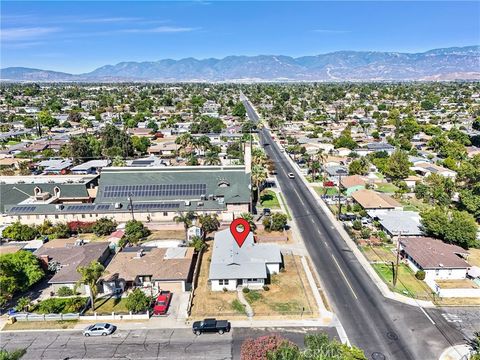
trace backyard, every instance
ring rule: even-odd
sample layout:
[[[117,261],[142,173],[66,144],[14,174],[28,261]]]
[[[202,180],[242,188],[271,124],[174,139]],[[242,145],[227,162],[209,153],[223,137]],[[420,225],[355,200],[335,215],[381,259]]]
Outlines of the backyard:
[[[288,318],[311,317],[318,316],[318,310],[299,257],[290,255],[284,255],[285,271],[271,277],[271,282],[268,286],[269,290],[251,291],[244,295],[253,308],[255,318],[283,317]],[[230,318],[242,319],[246,318],[243,305],[239,303],[236,291],[211,291],[208,282],[208,277],[211,253],[211,249],[207,249],[203,256],[197,288],[195,289],[191,314],[191,319],[198,319],[221,314]]]
[[[381,183],[377,185],[376,189],[378,192],[387,193],[394,193],[398,188],[394,184],[388,183]]]

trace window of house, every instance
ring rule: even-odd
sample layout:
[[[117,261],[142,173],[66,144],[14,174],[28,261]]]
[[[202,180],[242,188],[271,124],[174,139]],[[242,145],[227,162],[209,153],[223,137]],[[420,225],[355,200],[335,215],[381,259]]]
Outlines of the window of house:
[[[58,219],[59,218],[58,214],[55,214],[55,219]]]
[[[439,275],[439,269],[436,269],[435,271],[435,275]]]
[[[219,279],[219,285],[229,285],[229,280],[227,279],[223,280],[222,278],[220,281]]]
[[[82,214],[81,217],[84,218],[85,218],[85,214]]]
[[[165,217],[169,215],[168,214],[167,212],[163,212],[163,216]]]

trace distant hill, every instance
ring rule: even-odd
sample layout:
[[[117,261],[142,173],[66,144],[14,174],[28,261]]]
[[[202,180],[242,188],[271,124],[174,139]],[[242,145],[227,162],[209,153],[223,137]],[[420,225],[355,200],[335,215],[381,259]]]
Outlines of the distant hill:
[[[91,72],[77,75],[45,70],[15,67],[0,69],[0,80],[5,81],[132,81],[278,81],[355,81],[406,80],[480,80],[480,46],[469,46],[438,49],[420,53],[375,52],[359,51],[342,51],[313,56],[307,56],[295,58],[281,55],[237,56],[229,56],[222,59],[213,58],[200,60],[193,58],[175,60],[167,59],[149,62],[122,62],[115,65],[105,65]]]

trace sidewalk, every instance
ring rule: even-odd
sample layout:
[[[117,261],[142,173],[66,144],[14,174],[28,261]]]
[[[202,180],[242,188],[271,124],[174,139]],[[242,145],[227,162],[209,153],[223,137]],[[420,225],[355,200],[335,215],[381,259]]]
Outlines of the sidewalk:
[[[457,346],[450,347],[445,350],[441,355],[439,359],[440,360],[465,360],[469,359],[470,351],[470,347],[467,345],[455,345]]]
[[[375,271],[350,237],[346,232],[342,225],[334,216],[328,207],[313,188],[311,184],[305,179],[298,165],[285,153],[285,157],[292,167],[294,168],[298,175],[307,187],[319,206],[323,209],[324,213],[328,216],[332,224],[339,233],[355,256],[384,297],[410,305],[429,308],[436,306],[430,301],[417,300],[391,291]]]

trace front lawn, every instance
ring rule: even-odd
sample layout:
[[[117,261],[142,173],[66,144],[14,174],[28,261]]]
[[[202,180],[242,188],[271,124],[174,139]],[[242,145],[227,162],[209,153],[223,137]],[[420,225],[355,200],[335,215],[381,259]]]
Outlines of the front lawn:
[[[261,206],[265,208],[269,208],[273,209],[280,208],[280,205],[277,197],[274,191],[269,190],[265,190],[261,193],[260,198],[260,202]]]
[[[326,195],[330,195],[328,196],[334,195],[338,195],[338,190],[334,187],[314,187],[314,189],[317,193],[317,194],[321,196]]]
[[[398,187],[393,184],[389,183],[380,183],[382,184],[378,184],[376,189],[378,192],[387,193],[395,193],[396,190],[398,190]]]
[[[415,278],[414,274],[410,268],[404,264],[399,264],[399,271],[397,283],[395,289],[393,286],[393,281],[392,264],[386,264],[378,263],[371,265],[389,287],[392,290],[404,295],[419,299],[428,300],[432,300],[432,290],[422,281]]]
[[[359,247],[362,252],[369,262],[388,262],[396,260],[396,255],[392,252],[391,247],[385,246],[371,246],[361,246]]]
[[[95,310],[94,312],[91,307],[86,313],[88,315],[93,315],[95,311],[98,315],[111,315],[112,312],[124,314],[130,313],[126,307],[126,298],[101,298],[95,300]]]

